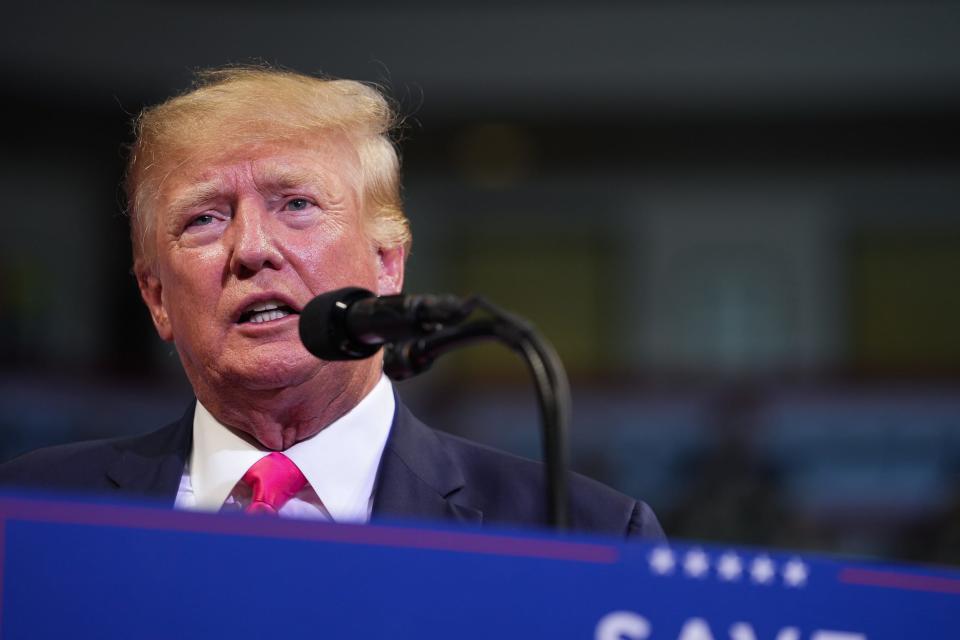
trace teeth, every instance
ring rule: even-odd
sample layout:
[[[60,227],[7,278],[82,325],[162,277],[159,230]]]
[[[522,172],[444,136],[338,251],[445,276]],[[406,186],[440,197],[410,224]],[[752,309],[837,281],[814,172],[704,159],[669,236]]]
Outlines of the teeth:
[[[254,323],[262,323],[282,318],[290,314],[285,311],[274,309],[272,310],[260,311],[251,316],[249,322]]]
[[[267,301],[269,302],[259,303],[250,307],[250,311],[255,312],[266,311],[279,308],[283,304],[276,301]]]

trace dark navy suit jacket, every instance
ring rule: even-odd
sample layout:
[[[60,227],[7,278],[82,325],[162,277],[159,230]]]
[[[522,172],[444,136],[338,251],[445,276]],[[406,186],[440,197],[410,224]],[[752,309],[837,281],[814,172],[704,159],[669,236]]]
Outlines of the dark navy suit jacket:
[[[374,493],[373,517],[438,521],[457,521],[470,524],[493,523],[509,526],[545,526],[544,473],[541,464],[514,456],[426,427],[398,401],[395,418],[380,465]],[[193,405],[180,420],[151,433],[135,437],[78,443],[36,450],[0,466],[0,487],[7,489],[19,488],[110,497],[139,501],[150,500],[173,506],[192,445]],[[571,530],[629,537],[662,538],[664,533],[650,507],[588,478],[572,473],[568,475]]]

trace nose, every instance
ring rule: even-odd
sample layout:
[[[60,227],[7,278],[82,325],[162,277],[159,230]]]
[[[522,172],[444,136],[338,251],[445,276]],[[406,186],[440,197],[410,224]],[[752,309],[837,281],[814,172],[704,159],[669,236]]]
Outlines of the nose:
[[[230,265],[231,272],[241,278],[249,277],[265,268],[278,270],[282,267],[284,259],[272,230],[269,212],[261,205],[247,202],[239,204],[231,221],[233,244]]]

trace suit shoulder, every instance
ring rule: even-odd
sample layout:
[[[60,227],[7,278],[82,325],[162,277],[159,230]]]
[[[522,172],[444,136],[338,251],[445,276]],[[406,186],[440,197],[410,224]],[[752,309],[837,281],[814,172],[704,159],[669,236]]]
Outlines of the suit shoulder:
[[[0,465],[0,489],[25,489],[82,491],[95,490],[111,486],[106,473],[111,464],[126,452],[147,451],[173,436],[173,432],[179,423],[175,422],[160,429],[142,435],[84,441],[46,447],[28,452]]]
[[[76,484],[78,476],[90,475],[93,469],[102,469],[116,454],[116,447],[120,440],[93,440],[41,448],[24,454],[0,465],[0,487],[15,488],[56,489],[70,487]]]
[[[470,496],[485,513],[498,520],[523,524],[534,522],[544,523],[546,517],[544,469],[542,463],[509,453],[440,431],[434,430],[445,447],[457,461],[466,478],[468,487],[477,487]],[[634,537],[661,538],[663,533],[655,516],[649,506],[591,478],[569,471],[567,477],[571,524],[574,530]]]

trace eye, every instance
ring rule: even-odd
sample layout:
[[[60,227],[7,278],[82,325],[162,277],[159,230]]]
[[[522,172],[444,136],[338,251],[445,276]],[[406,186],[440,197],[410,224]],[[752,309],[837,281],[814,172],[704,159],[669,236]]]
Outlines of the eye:
[[[198,214],[188,219],[183,229],[184,232],[199,233],[202,228],[205,232],[207,227],[213,229],[218,227],[220,222],[224,221],[227,216],[216,210],[207,210],[207,212]]]
[[[286,203],[286,209],[294,211],[301,211],[306,209],[312,205],[312,203],[308,199],[304,198],[293,198]]]
[[[188,226],[203,226],[207,225],[211,223],[215,220],[214,216],[210,214],[203,214],[198,216],[191,220]]]

